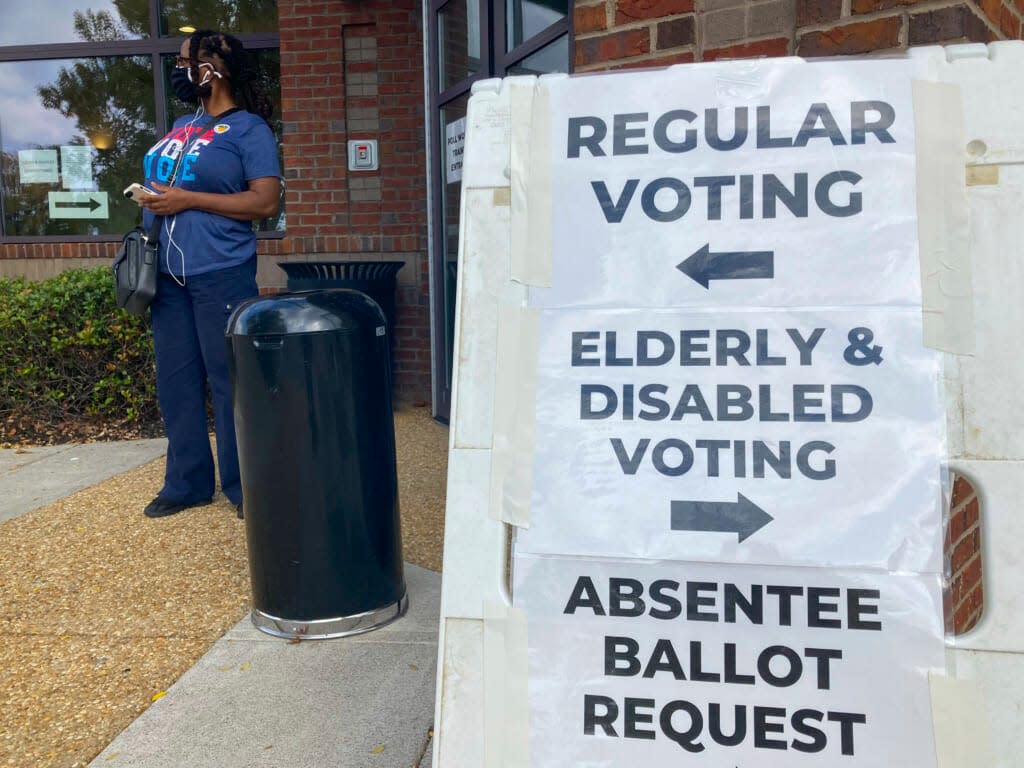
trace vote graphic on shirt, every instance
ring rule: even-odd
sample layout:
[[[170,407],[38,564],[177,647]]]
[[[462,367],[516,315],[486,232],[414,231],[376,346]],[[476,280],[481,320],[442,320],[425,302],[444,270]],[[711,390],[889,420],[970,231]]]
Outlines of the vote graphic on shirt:
[[[264,119],[240,109],[212,122],[209,117],[185,116],[177,120],[170,132],[151,147],[145,156],[143,166],[146,186],[158,183],[175,186],[191,191],[221,194],[232,194],[245,191],[251,179],[280,176],[277,147],[273,134]],[[169,222],[162,228],[160,242],[161,270],[178,274],[198,274],[243,263],[255,254],[255,236],[250,222],[240,221],[194,209],[186,209],[173,217],[173,233]],[[150,226],[152,213],[144,212],[144,226]],[[212,253],[208,245],[211,241],[218,243],[217,253]]]
[[[145,171],[147,178],[155,178],[158,182],[169,184],[183,151],[187,146],[187,153],[181,161],[178,176],[182,182],[195,181],[194,164],[205,146],[209,145],[215,133],[222,134],[231,127],[226,124],[220,124],[207,130],[189,126],[175,127],[148,152],[145,159]],[[217,127],[223,130],[216,131]]]

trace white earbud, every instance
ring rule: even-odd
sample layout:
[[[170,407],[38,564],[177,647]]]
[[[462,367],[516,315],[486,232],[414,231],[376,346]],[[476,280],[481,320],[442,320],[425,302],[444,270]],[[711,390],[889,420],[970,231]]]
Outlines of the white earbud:
[[[200,70],[204,67],[208,68],[203,74],[203,78],[199,84],[201,86],[209,83],[211,75],[219,79],[223,79],[223,75],[214,69],[213,65],[207,62],[204,62],[198,65]],[[191,79],[191,73],[189,73],[190,79]]]

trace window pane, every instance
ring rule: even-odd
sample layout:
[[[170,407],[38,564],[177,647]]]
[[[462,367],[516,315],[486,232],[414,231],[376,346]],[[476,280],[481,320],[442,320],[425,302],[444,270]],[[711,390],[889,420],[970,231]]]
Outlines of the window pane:
[[[568,36],[564,35],[530,55],[508,69],[507,75],[536,75],[557,72],[568,73],[569,57]]]
[[[552,24],[566,17],[568,10],[568,0],[506,0],[506,22],[508,51],[510,51],[544,30]]]
[[[149,0],[4,0],[0,14],[0,45],[16,45],[141,39],[149,36]]]
[[[451,0],[438,14],[439,91],[443,91],[467,78],[472,76],[480,70],[480,31],[479,4],[474,0]]]
[[[280,60],[279,49],[246,49],[248,73],[254,89],[264,94],[272,103],[274,110],[269,122],[277,142],[280,168],[284,167],[282,148],[283,129],[281,115]],[[175,56],[168,55],[161,58],[167,98],[166,113],[169,117],[169,126],[180,116],[193,114],[197,105],[187,105],[173,96],[170,84],[170,74],[174,66]],[[284,199],[282,195],[281,208],[277,216],[255,222],[258,231],[284,231],[285,224]],[[239,106],[245,106],[244,101],[238,97]]]
[[[163,0],[160,24],[161,36],[177,37],[182,34],[182,26],[197,29],[211,29],[236,34],[278,32],[278,17],[277,0]]]
[[[156,135],[151,65],[149,57],[109,57],[51,61],[0,63],[0,202],[3,236],[82,235],[121,234],[140,222],[138,205],[123,198],[122,191],[129,183],[141,180],[141,161]]]

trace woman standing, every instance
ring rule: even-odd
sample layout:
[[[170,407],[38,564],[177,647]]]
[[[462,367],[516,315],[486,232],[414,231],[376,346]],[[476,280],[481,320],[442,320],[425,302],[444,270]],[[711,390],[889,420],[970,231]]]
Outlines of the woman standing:
[[[242,43],[229,34],[201,29],[183,42],[170,82],[177,98],[197,106],[195,114],[177,119],[170,132],[147,152],[144,163],[145,186],[158,193],[144,198],[144,227],[150,227],[154,215],[162,217],[159,232],[160,273],[156,295],[151,305],[157,372],[157,395],[169,444],[163,488],[144,510],[147,517],[163,517],[210,502],[215,489],[214,465],[207,427],[206,388],[209,383],[213,404],[221,489],[242,518],[242,502],[225,339],[226,322],[237,303],[256,295],[256,239],[251,222],[277,214],[280,194],[280,173],[276,142],[266,120],[272,111],[268,100],[254,91],[247,77]]]

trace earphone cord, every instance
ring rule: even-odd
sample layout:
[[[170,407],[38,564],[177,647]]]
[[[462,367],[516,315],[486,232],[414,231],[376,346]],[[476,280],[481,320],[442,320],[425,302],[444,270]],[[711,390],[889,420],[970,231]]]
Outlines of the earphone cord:
[[[167,266],[167,271],[177,284],[182,287],[186,286],[185,256],[182,248],[174,241],[173,234],[176,224],[177,213],[171,217],[170,223],[164,218],[163,227],[168,239],[168,247],[165,252],[165,262]],[[191,148],[184,146],[192,137],[192,129],[199,118],[203,116],[205,110],[201,101],[196,111],[186,130],[186,138],[182,145],[182,150],[169,181],[169,186],[173,187],[177,178],[177,174],[186,155]],[[175,248],[180,255],[181,267],[181,278],[180,281],[170,265],[170,257],[171,247]]]

